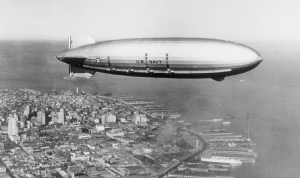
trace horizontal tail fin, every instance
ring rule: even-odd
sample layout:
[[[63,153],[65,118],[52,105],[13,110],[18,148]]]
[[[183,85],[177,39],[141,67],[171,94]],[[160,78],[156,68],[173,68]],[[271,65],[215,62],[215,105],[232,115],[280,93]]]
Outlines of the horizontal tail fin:
[[[77,47],[89,44],[92,44],[96,42],[90,37],[85,36],[73,37],[69,36],[69,49],[73,48],[77,48]]]

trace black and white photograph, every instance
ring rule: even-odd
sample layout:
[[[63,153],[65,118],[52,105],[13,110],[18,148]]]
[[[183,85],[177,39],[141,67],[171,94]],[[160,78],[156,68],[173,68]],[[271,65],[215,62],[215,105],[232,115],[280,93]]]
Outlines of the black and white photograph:
[[[290,178],[299,177],[300,172],[300,1],[294,0],[139,0],[0,0],[0,178]]]

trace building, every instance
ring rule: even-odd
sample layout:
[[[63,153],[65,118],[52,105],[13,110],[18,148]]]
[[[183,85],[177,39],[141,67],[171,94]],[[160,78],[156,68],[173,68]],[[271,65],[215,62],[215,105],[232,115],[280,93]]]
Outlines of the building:
[[[11,140],[14,141],[20,141],[20,138],[22,138],[18,135],[13,135],[12,137],[11,135]]]
[[[41,111],[37,112],[36,122],[41,124],[44,125],[46,124],[46,113],[44,111]]]
[[[30,129],[31,125],[30,121],[27,121],[27,129]]]
[[[51,115],[48,114],[50,114],[49,111],[46,111],[45,114],[46,118],[45,119],[45,125],[48,125],[52,120]]]
[[[97,119],[92,120],[95,122],[93,123],[99,124],[100,123],[99,119],[95,118]]]
[[[65,112],[63,108],[61,108],[59,114],[58,112],[58,117],[57,122],[63,124],[64,126],[65,122]]]
[[[42,125],[46,125],[46,113],[44,112],[42,112]]]
[[[22,115],[24,116],[20,116],[20,124],[21,128],[24,128],[25,126],[25,124],[27,120],[26,116]]]
[[[42,111],[38,111],[37,114],[37,118],[36,118],[38,123],[42,123]]]
[[[191,137],[186,137],[185,141],[190,145],[196,148],[199,147],[199,139],[195,136],[189,136]]]
[[[124,136],[124,132],[120,129],[113,129],[113,130],[106,132],[106,135],[109,137]]]
[[[96,128],[96,129],[99,133],[99,131],[104,131],[105,129],[104,125],[98,125],[97,123]]]
[[[146,123],[147,121],[146,115],[140,114],[136,115],[135,116],[132,120],[133,124],[137,125],[141,123]]]
[[[27,121],[26,116],[24,116],[24,115],[20,117],[20,121],[26,122]]]
[[[116,123],[117,119],[116,115],[115,115],[112,113],[108,112],[108,113],[102,115],[101,118],[101,124],[104,125],[107,123]]]
[[[109,113],[106,114],[106,122],[112,123],[116,123],[116,115],[113,114],[109,112]]]
[[[14,136],[18,135],[18,129],[17,125],[18,117],[15,113],[14,116],[14,117],[9,118],[8,123],[8,134],[9,138],[13,138],[11,137]]]
[[[0,124],[0,129],[4,131],[8,131],[8,123],[6,122],[2,122],[1,126]]]
[[[25,122],[21,121],[20,122],[20,127],[23,128],[25,127]]]
[[[28,117],[29,114],[30,116],[31,112],[31,105],[26,105],[26,107],[24,111],[24,115]]]
[[[78,139],[90,139],[92,137],[90,135],[86,134],[80,134],[79,136],[78,134]]]
[[[73,111],[69,111],[68,114],[72,119],[77,118],[78,117],[77,113]]]
[[[101,124],[104,125],[105,125],[106,121],[106,115],[105,114],[101,116]]]

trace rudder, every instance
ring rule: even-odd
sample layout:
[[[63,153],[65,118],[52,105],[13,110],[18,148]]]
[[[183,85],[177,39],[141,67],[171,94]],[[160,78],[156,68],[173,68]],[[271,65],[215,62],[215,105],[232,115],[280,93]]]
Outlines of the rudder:
[[[68,47],[69,49],[76,48],[80,46],[85,46],[83,45],[92,44],[96,42],[90,37],[86,36],[73,37],[69,36],[69,40],[68,45],[69,45]]]

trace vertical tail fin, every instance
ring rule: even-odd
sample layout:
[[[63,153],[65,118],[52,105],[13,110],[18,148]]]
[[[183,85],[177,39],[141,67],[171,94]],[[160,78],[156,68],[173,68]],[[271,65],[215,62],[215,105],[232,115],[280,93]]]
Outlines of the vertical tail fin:
[[[77,37],[73,37],[69,36],[68,47],[69,49],[74,48],[85,45],[90,44],[92,44],[96,42],[90,37],[83,36]]]
[[[70,35],[69,37],[68,46],[69,44],[68,48],[71,49],[72,47],[72,39]]]

